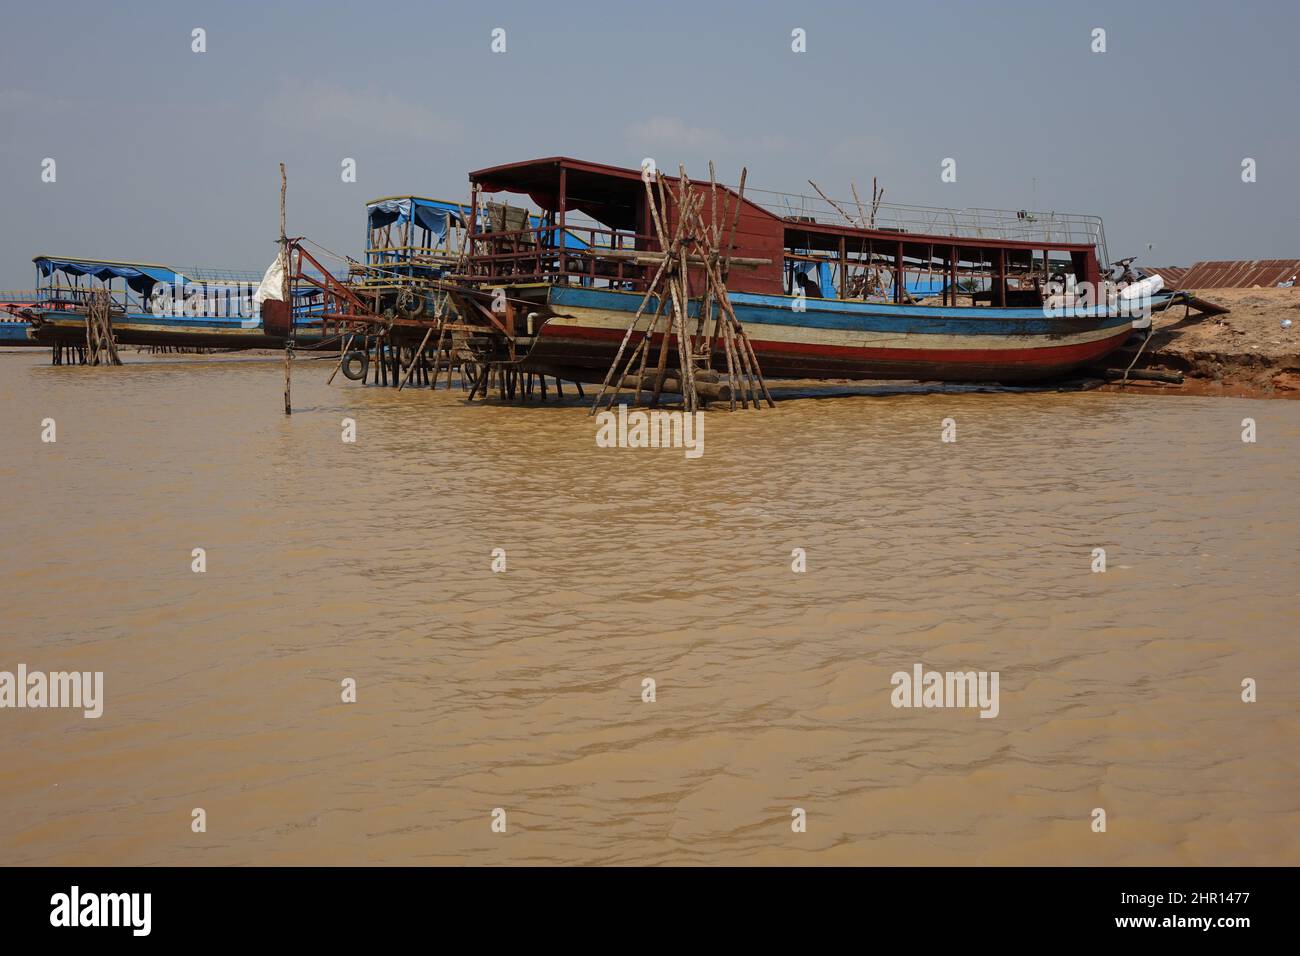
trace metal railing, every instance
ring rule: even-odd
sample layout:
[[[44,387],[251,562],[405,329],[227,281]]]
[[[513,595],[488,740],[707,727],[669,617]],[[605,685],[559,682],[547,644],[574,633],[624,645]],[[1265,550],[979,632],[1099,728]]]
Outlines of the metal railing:
[[[473,236],[468,278],[483,283],[526,283],[573,279],[593,285],[602,280],[612,287],[641,289],[647,279],[646,266],[635,262],[634,251],[657,249],[657,241],[651,237],[590,225],[573,225],[566,223],[564,249],[557,242],[560,230],[553,225],[510,231],[477,233]],[[567,244],[569,238],[585,243],[585,247]]]
[[[251,299],[263,276],[253,272],[194,268],[178,272],[190,281],[182,286],[182,293],[178,298],[166,300],[166,305],[155,313],[155,301],[152,294],[139,292],[114,280],[106,282],[92,277],[77,277],[86,281],[70,281],[52,276],[44,279],[28,301],[48,311],[78,311],[87,308],[96,292],[107,289],[111,308],[133,314],[156,314],[180,317],[246,320],[261,318],[259,311]],[[298,321],[319,314],[322,305],[320,293],[295,296],[292,310]],[[191,313],[195,304],[200,306],[201,312]]]
[[[416,282],[442,278],[458,260],[457,252],[445,242],[436,246],[414,245],[368,246],[364,263],[350,266],[349,274],[358,285],[369,287],[395,288]]]
[[[1099,246],[1099,257],[1104,259],[1104,232],[1101,217],[1082,214],[973,207],[964,209],[893,203],[879,203],[872,218],[871,203],[836,199],[829,202],[821,197],[748,188],[745,195],[759,206],[790,223],[820,224],[962,238],[1041,243],[1048,249],[1055,243]]]

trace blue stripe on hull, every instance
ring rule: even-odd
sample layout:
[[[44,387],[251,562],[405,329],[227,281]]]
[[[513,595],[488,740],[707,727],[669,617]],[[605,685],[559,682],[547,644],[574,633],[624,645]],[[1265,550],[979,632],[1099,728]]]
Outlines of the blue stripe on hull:
[[[792,297],[730,292],[730,301],[742,324],[786,326],[846,331],[983,336],[1038,336],[1131,326],[1132,316],[1109,314],[1051,318],[1045,316],[1041,308],[949,307],[913,306],[814,299],[805,299],[806,311],[794,311]],[[642,295],[591,288],[554,286],[550,291],[551,304],[561,308],[565,305],[634,313]],[[698,301],[690,303],[690,315],[699,315]]]
[[[113,318],[114,337],[123,345],[163,345],[244,348],[279,347],[283,345],[283,337],[268,335],[260,320],[243,318],[226,319],[207,316],[156,316],[144,313],[131,313]],[[84,316],[61,310],[46,310],[38,313],[42,323],[36,330],[36,335],[46,344],[55,339],[66,342],[69,338],[84,337]],[[318,343],[324,336],[318,319],[316,324],[296,329],[295,338],[301,345]]]
[[[0,345],[28,345],[32,344],[28,337],[29,322],[0,322]]]

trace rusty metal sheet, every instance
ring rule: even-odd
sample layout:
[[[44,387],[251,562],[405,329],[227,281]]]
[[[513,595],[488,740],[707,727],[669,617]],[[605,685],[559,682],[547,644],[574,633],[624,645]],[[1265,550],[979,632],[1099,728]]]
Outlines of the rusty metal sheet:
[[[1300,275],[1300,259],[1270,259],[1266,260],[1206,260],[1195,263],[1178,284],[1183,288],[1192,289],[1271,287]]]
[[[1190,267],[1174,267],[1170,266],[1162,267],[1143,265],[1138,263],[1145,272],[1158,274],[1163,278],[1165,289],[1177,289],[1183,286],[1183,280]]]

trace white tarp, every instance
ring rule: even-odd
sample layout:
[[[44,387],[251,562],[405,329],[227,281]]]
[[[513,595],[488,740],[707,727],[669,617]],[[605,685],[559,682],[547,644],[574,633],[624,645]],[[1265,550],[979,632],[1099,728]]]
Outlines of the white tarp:
[[[1130,284],[1118,292],[1119,300],[1127,300],[1142,297],[1152,296],[1161,291],[1164,285],[1163,278],[1157,273]]]
[[[269,300],[284,301],[284,285],[285,271],[283,254],[279,254],[267,269],[253,297],[254,307],[260,309],[262,301]]]

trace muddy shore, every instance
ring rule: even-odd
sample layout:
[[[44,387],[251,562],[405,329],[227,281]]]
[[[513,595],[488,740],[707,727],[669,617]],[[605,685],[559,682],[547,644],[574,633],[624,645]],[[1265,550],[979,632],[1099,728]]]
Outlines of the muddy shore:
[[[1147,382],[1103,385],[1103,390],[1234,397],[1300,398],[1300,289],[1255,288],[1245,289],[1199,290],[1199,297],[1231,310],[1225,314],[1201,318],[1179,306],[1155,317],[1153,335],[1141,353],[1134,368],[1182,372],[1185,380],[1181,385]],[[1138,349],[1132,345],[1108,359],[1108,366],[1125,367]],[[1283,319],[1292,319],[1291,328],[1283,328]]]

